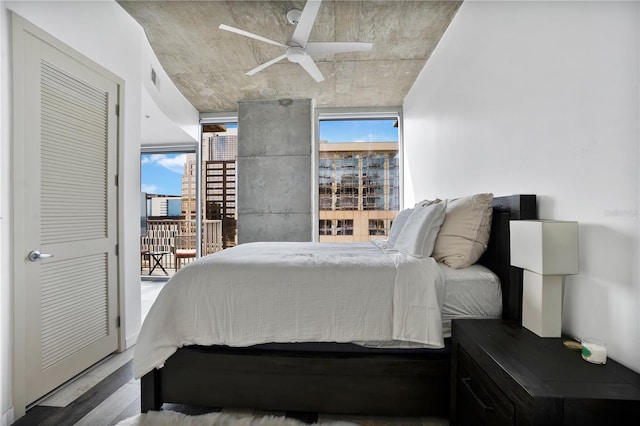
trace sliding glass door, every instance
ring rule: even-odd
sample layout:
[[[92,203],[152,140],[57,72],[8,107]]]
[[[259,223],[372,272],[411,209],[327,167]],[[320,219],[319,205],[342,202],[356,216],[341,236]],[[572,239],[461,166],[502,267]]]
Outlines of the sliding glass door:
[[[140,165],[141,169],[141,237],[140,241],[141,273],[142,277],[170,277],[181,264],[195,257],[195,245],[184,248],[193,250],[193,256],[186,256],[189,252],[176,251],[182,239],[187,239],[196,232],[194,216],[190,213],[190,208],[193,204],[190,193],[184,190],[192,180],[192,164],[195,157],[195,146],[191,148],[145,148],[141,153]],[[180,259],[180,252],[186,257]]]

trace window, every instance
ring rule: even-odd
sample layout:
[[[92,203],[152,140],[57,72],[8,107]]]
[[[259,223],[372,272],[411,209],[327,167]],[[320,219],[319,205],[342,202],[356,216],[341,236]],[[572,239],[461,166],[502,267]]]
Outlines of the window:
[[[346,220],[331,220],[321,219],[319,222],[319,234],[323,236],[346,236],[353,235],[354,224],[353,220],[348,219]]]
[[[373,219],[369,219],[369,236],[378,236],[382,235],[387,236],[389,231],[390,227],[391,220]]]
[[[335,235],[353,235],[353,220],[337,220],[336,222]]]
[[[386,238],[390,224],[400,207],[400,161],[398,124],[400,115],[396,112],[390,113],[351,114],[327,113],[320,112],[319,117],[318,201],[319,229],[319,241],[367,241],[371,239]]]
[[[332,220],[320,220],[319,229],[319,234],[322,235],[333,235],[332,226]]]
[[[235,247],[237,238],[236,213],[236,171],[237,145],[238,139],[236,122],[222,122],[213,124],[203,124],[202,154],[203,182],[203,214],[204,224],[208,221],[220,222],[222,229],[222,248]]]

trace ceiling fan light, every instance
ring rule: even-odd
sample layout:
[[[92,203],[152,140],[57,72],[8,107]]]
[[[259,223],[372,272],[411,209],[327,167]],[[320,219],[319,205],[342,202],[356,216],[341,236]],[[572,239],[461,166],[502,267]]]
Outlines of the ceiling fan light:
[[[307,55],[303,47],[293,46],[287,49],[286,54],[288,60],[293,63],[299,63],[305,59]]]

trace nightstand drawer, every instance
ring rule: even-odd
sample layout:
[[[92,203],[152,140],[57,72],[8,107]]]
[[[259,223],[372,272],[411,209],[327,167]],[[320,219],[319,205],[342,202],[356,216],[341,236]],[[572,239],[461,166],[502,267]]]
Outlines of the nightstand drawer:
[[[610,359],[603,365],[595,365],[582,361],[580,354],[565,349],[561,338],[542,338],[511,320],[452,320],[452,366],[450,410],[451,425],[508,424],[544,426],[557,425],[609,425],[628,424],[627,418],[637,418],[640,411],[640,374]]]
[[[486,425],[497,426],[514,424],[515,410],[513,403],[487,375],[460,345],[458,346],[457,373],[456,381],[457,395],[457,419],[459,425]]]

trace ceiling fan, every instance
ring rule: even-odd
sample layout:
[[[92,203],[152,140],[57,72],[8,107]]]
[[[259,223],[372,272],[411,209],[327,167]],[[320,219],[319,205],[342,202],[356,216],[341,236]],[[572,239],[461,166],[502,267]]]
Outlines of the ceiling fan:
[[[295,28],[288,42],[284,44],[237,28],[222,24],[218,28],[285,48],[285,53],[250,70],[245,74],[252,75],[286,58],[291,62],[300,64],[316,82],[322,82],[324,78],[321,72],[312,58],[313,55],[340,53],[360,51],[368,51],[372,49],[372,43],[356,42],[308,42],[309,37],[322,0],[308,0],[302,11],[295,9],[290,10],[287,14],[287,19]]]

